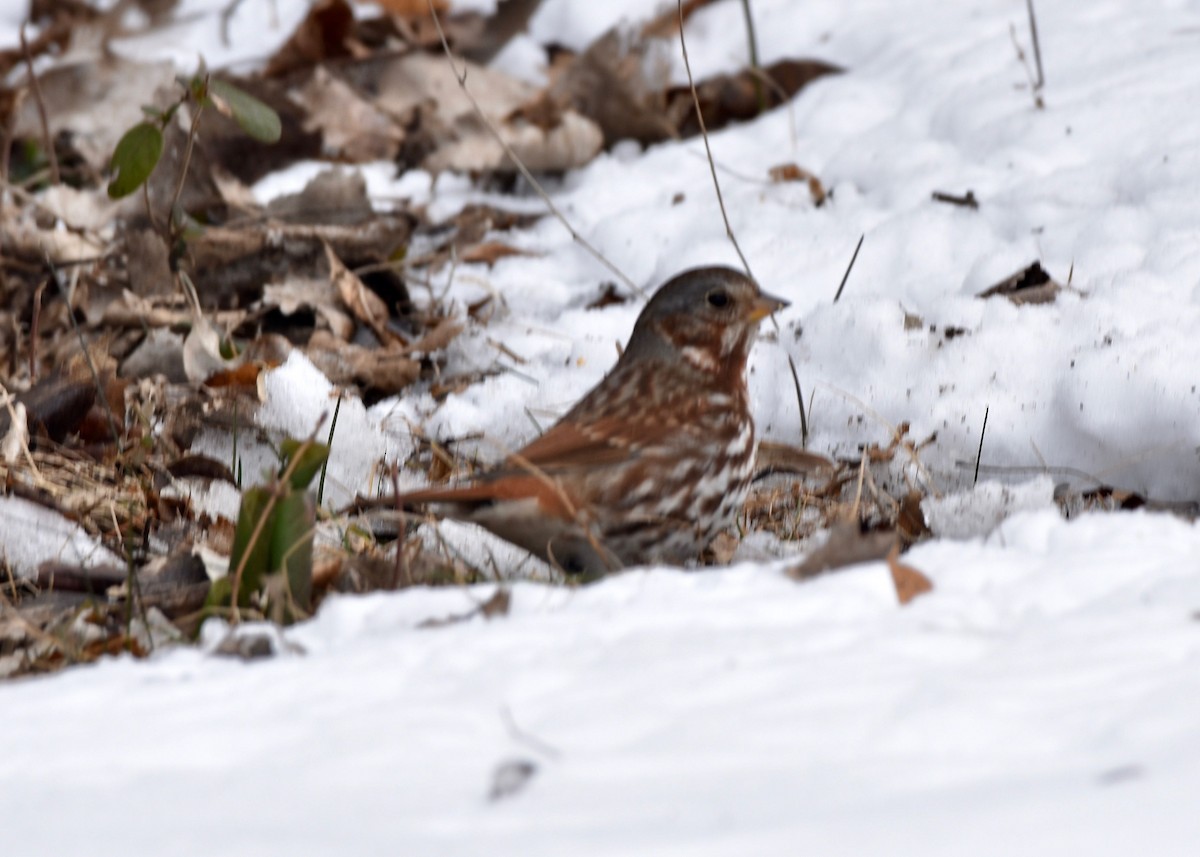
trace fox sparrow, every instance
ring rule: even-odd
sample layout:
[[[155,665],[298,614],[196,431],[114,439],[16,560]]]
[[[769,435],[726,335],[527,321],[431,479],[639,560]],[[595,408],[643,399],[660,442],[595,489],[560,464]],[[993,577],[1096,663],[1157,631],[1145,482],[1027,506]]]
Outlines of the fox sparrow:
[[[685,271],[662,286],[641,312],[624,353],[606,377],[544,434],[509,457],[505,464],[466,485],[414,491],[395,499],[401,505],[430,504],[443,516],[476,523],[569,573],[594,577],[630,564],[679,563],[696,558],[716,534],[732,524],[744,501],[754,468],[755,438],[745,379],[746,362],[760,321],[788,303],[763,292],[747,277],[729,268],[709,267]]]

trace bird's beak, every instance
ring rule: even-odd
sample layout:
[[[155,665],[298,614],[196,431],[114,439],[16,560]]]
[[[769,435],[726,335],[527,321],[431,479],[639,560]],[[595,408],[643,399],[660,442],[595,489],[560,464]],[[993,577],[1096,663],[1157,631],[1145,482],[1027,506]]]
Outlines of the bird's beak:
[[[749,317],[752,322],[758,322],[777,311],[788,306],[790,302],[761,291],[752,304],[750,310]]]

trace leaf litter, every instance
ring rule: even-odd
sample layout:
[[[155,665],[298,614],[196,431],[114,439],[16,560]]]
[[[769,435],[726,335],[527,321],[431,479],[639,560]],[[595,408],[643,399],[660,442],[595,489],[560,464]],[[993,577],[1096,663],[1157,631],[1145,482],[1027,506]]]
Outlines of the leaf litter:
[[[535,172],[557,174],[584,164],[623,138],[649,143],[699,134],[691,90],[670,86],[665,58],[677,35],[675,15],[606,32],[578,55],[560,49],[541,88],[483,65],[530,16],[537,3],[508,3],[492,17],[446,14],[447,39],[462,57],[482,118],[454,78],[424,3],[384,5],[379,15],[357,14],[342,0],[321,0],[258,74],[238,76],[204,70],[177,79],[170,67],[91,52],[80,28],[109,39],[119,28],[115,15],[74,0],[39,3],[43,29],[27,50],[40,64],[36,93],[13,51],[0,52],[0,107],[7,195],[0,211],[0,361],[14,406],[1,412],[4,491],[80,528],[124,566],[104,561],[5,569],[0,675],[40,672],[122,650],[139,655],[196,630],[199,618],[217,611],[205,558],[278,550],[246,542],[259,517],[239,521],[199,508],[184,485],[224,485],[263,505],[298,503],[291,537],[308,543],[303,574],[268,575],[279,563],[255,565],[254,590],[232,600],[233,618],[295,619],[312,611],[325,593],[486,579],[492,574],[418,538],[403,515],[346,518],[304,499],[304,488],[250,488],[238,449],[283,447],[287,436],[257,424],[265,375],[300,350],[340,391],[369,403],[418,388],[440,398],[488,374],[444,375],[445,350],[492,300],[470,306],[466,320],[436,298],[415,301],[412,289],[446,267],[528,253],[504,233],[527,228],[541,215],[470,204],[445,222],[404,201],[384,207],[371,200],[361,174],[338,166],[390,159],[398,170],[468,173],[480,182],[511,183],[515,166],[491,129]],[[789,574],[798,579],[887,555],[902,604],[928,586],[921,573],[898,562],[897,552],[928,535],[919,500],[936,489],[921,474],[919,449],[901,427],[889,446],[864,448],[856,459],[829,461],[787,444],[763,444],[758,483],[739,527],[789,541],[825,541]],[[755,117],[838,67],[802,58],[697,82],[701,113],[708,130]],[[406,461],[379,464],[376,484],[385,485],[401,467],[440,482],[476,465],[447,440],[422,443]],[[303,191],[259,206],[248,185],[271,172],[314,158],[330,163]],[[828,196],[819,176],[790,162],[770,169],[770,181],[806,183],[817,206]],[[192,449],[197,438],[213,431],[234,440],[228,463]],[[739,546],[729,535],[715,542],[706,561],[729,562]],[[1029,273],[988,292],[1023,301]],[[270,579],[290,581],[283,608],[268,595]],[[592,306],[625,300],[611,285]],[[314,528],[340,537],[311,546]],[[64,166],[59,184],[52,181],[51,163]],[[291,563],[289,542],[278,562]]]

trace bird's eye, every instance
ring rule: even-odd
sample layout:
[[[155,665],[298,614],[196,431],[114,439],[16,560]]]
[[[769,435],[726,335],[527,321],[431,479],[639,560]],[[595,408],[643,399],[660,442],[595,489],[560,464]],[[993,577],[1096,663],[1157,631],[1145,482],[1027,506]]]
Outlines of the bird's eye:
[[[722,289],[716,289],[709,292],[706,296],[707,303],[711,306],[718,309],[726,307],[730,301],[728,293]]]

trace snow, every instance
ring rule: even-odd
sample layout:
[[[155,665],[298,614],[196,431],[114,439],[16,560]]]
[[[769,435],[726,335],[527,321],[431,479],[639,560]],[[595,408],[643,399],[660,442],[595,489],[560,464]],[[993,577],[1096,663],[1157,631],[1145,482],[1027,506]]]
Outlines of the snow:
[[[1047,109],[1035,110],[1009,30],[1029,49],[1024,2],[755,1],[762,60],[819,56],[848,70],[813,84],[788,106],[711,138],[731,223],[762,286],[793,302],[752,357],[751,393],[764,436],[794,443],[800,432],[787,355],[812,398],[810,449],[847,456],[909,422],[929,477],[926,513],[938,535],[903,557],[933,580],[933,592],[899,608],[886,566],[876,562],[796,585],[771,561],[705,571],[637,570],[581,589],[514,583],[510,615],[421,628],[422,621],[468,613],[494,586],[335,598],[284,638],[300,650],[249,663],[210,654],[223,629],[206,629],[206,649],[164,651],[143,662],[120,658],[50,678],[0,685],[7,740],[0,775],[7,806],[6,853],[77,851],[182,854],[646,854],[1194,854],[1200,823],[1188,797],[1200,786],[1200,531],[1189,521],[1142,512],[1062,518],[1050,501],[1057,483],[1107,482],[1163,500],[1195,500],[1200,477],[1200,252],[1194,210],[1200,194],[1200,1],[1037,3]],[[420,393],[341,414],[331,471],[342,491],[358,490],[378,456],[407,454],[411,422],[435,436],[483,434],[479,454],[496,458],[560,414],[610,367],[641,303],[586,310],[610,276],[551,217],[504,239],[537,254],[443,272],[435,285],[460,305],[494,292],[499,311],[450,346],[447,372],[506,365],[509,369],[439,403]],[[719,216],[700,140],[650,147],[623,146],[547,186],[575,227],[645,290],[690,265],[738,262]],[[217,0],[189,0],[178,28],[136,42],[137,56],[192,64],[202,45],[210,67],[269,55],[305,8],[298,0],[241,3],[230,46],[217,44]],[[736,70],[747,56],[740,3],[724,0],[697,12],[686,29],[695,74]],[[544,0],[530,37],[580,47],[615,21],[643,14],[647,4]],[[306,435],[333,402],[307,362],[296,358],[266,378],[276,427]],[[365,170],[380,206],[408,197],[445,216],[483,195],[462,178],[415,173],[396,180],[382,164]],[[1020,306],[974,295],[1036,259],[1066,288],[1050,305]],[[818,175],[833,197],[818,209],[802,183],[770,184],[767,169],[792,161]],[[313,173],[302,166],[257,187],[261,199],[298,189]],[[536,768],[515,794],[489,801],[498,767],[515,777],[527,762]],[[977,196],[978,211],[932,202],[933,190]],[[985,478],[974,487],[972,468],[986,407]],[[832,298],[860,234],[864,246],[838,304]],[[487,549],[477,531],[446,526],[459,543]],[[998,467],[1045,473],[998,482]],[[524,358],[518,367],[487,343],[490,337]]]
[[[16,496],[0,496],[0,559],[18,576],[32,576],[38,567],[47,562],[56,562],[87,567],[106,565],[121,567],[125,565],[125,560],[108,550],[79,525],[50,508]]]
[[[886,568],[867,565],[797,586],[769,567],[747,566],[701,574],[665,570],[633,572],[578,590],[517,583],[508,617],[420,628],[421,621],[466,613],[492,593],[488,586],[335,599],[311,622],[285,634],[302,651],[248,664],[185,649],[144,662],[121,660],[0,688],[9,739],[0,767],[10,811],[6,838],[47,854],[72,848],[87,829],[120,831],[110,842],[125,853],[212,854],[396,853],[556,855],[649,853],[996,854],[1067,854],[1190,853],[1200,822],[1186,800],[1200,777],[1200,626],[1191,614],[1200,597],[1193,559],[1200,547],[1197,528],[1160,515],[1088,516],[1069,524],[1044,511],[1017,515],[989,539],[918,546],[906,558],[933,577],[935,593],[898,610]],[[523,791],[489,802],[496,767],[517,761],[537,766]]]

